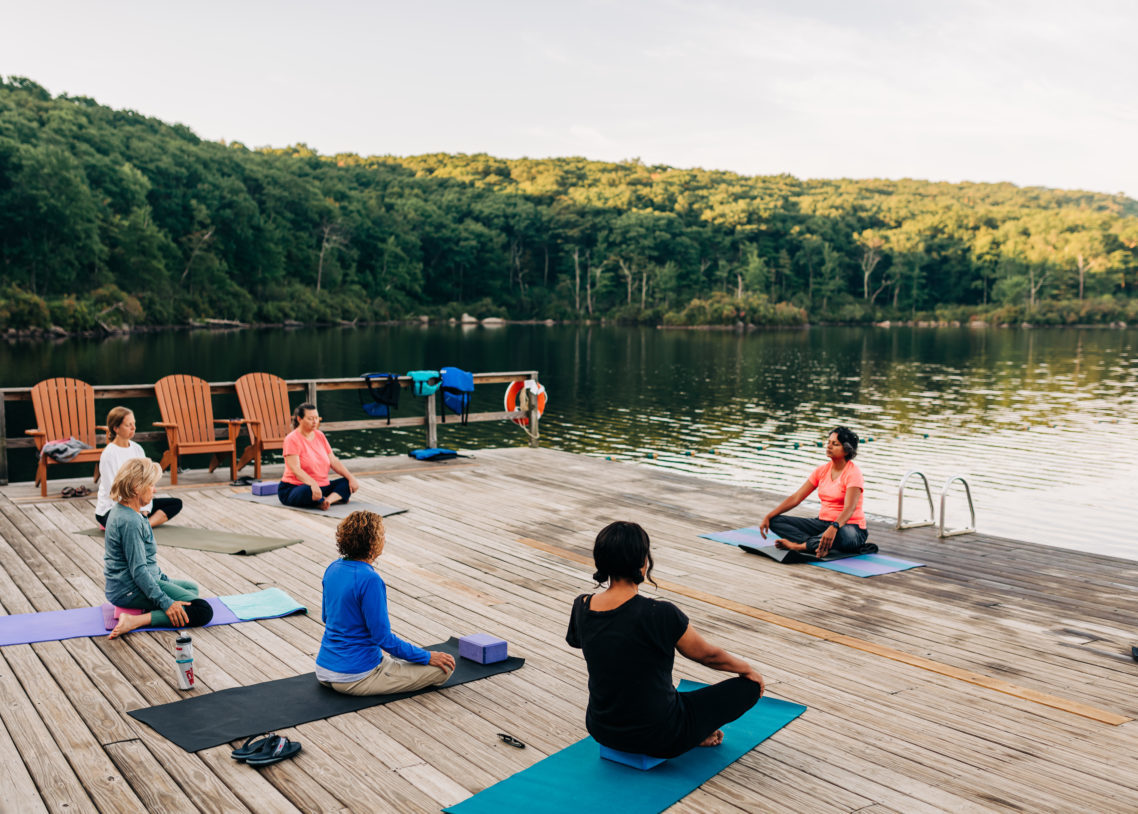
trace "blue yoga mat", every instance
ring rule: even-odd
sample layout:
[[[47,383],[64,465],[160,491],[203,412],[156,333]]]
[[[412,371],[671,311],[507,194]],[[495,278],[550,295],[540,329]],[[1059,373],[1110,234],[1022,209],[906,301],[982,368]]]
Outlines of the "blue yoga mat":
[[[925,564],[876,553],[870,554],[846,555],[836,559],[820,560],[798,556],[797,561],[805,561],[811,565],[850,575],[864,578],[922,567]],[[786,555],[774,548],[773,543],[778,537],[772,533],[765,537],[757,526],[698,535],[702,538],[724,543],[738,547],[742,546],[757,553],[766,553],[774,559],[781,561]]]
[[[719,747],[695,748],[648,771],[644,771],[599,758],[599,745],[590,736],[461,802],[443,810],[452,814],[499,814],[505,811],[523,811],[527,814],[579,814],[591,811],[619,810],[623,814],[647,814],[663,811],[713,777],[805,711],[806,706],[764,696],[747,714],[723,727],[724,741]],[[695,690],[705,685],[684,680],[679,685],[679,691]]]
[[[106,604],[102,606],[4,616],[0,616],[0,646],[87,637],[105,636],[113,626],[113,606]],[[272,588],[250,594],[222,597],[213,597],[206,600],[214,610],[214,615],[207,627],[262,618],[270,618],[306,612],[306,608],[277,589]],[[259,603],[259,595],[274,591],[279,592],[281,597],[274,596],[271,605]],[[250,613],[250,605],[261,608],[255,615],[240,615]],[[171,628],[143,628],[139,630],[171,630]],[[235,608],[228,603],[235,600]]]

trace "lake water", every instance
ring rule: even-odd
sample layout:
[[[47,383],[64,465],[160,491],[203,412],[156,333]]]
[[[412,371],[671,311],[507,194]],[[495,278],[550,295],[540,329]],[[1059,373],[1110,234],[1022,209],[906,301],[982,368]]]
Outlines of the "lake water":
[[[511,326],[496,329],[416,326],[165,333],[106,339],[0,345],[0,386],[27,386],[49,376],[67,375],[102,384],[150,383],[169,373],[190,373],[219,382],[259,369],[288,378],[333,377],[454,365],[475,371],[538,370],[551,398],[541,425],[543,445],[783,493],[792,492],[825,457],[818,445],[830,427],[846,423],[864,439],[858,461],[867,478],[866,510],[879,517],[896,517],[898,481],[909,468],[926,472],[938,503],[941,484],[950,476],[963,473],[971,484],[980,531],[1138,559],[1138,330],[913,328],[823,328],[743,334],[587,326]],[[333,434],[330,439],[342,456],[399,453],[423,444],[422,430],[379,430]],[[469,448],[526,444],[525,431],[511,424],[448,425],[440,428],[441,445]],[[321,414],[333,420],[363,417],[356,394],[339,392],[320,394]],[[9,403],[8,433],[15,436],[33,424],[29,406]],[[474,410],[500,410],[504,385],[479,387]],[[10,452],[11,480],[30,480],[33,460],[28,450]],[[950,528],[966,523],[967,509],[958,483],[946,505]],[[907,493],[905,516],[917,520],[928,512],[923,494],[913,485]],[[158,418],[156,404],[146,399],[132,404],[142,429]],[[421,404],[406,393],[398,415],[422,414]],[[217,415],[239,415],[235,399],[217,399]],[[756,499],[755,522],[771,507]],[[945,542],[964,546],[968,536]]]

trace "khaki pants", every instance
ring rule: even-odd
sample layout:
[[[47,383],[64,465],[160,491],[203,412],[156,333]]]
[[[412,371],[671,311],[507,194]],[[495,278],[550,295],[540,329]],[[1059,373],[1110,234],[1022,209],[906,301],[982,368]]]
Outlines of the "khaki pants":
[[[450,676],[452,672],[436,666],[415,664],[385,654],[382,662],[368,675],[354,682],[347,683],[335,682],[322,682],[336,691],[345,694],[357,696],[382,695],[416,690],[444,683]]]

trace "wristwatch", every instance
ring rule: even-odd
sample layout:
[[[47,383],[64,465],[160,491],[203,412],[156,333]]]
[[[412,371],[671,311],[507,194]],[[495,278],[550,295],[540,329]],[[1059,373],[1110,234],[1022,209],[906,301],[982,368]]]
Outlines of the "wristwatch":
[[[840,530],[841,526],[840,522],[834,521],[830,521],[830,525],[836,530]]]

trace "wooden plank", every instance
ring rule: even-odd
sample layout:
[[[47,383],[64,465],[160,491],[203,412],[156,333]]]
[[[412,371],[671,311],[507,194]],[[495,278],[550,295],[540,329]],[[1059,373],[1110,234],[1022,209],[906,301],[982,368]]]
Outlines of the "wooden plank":
[[[657,579],[660,587],[677,594],[701,601],[806,635],[828,641],[980,686],[1114,726],[1130,722],[1131,718],[1076,701],[1021,687],[1002,680],[918,656],[851,636],[837,633],[821,627],[769,612],[700,590]],[[591,558],[563,548],[528,538],[519,538],[518,543],[591,567]]]

